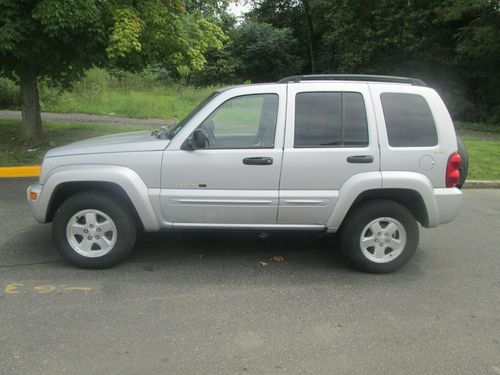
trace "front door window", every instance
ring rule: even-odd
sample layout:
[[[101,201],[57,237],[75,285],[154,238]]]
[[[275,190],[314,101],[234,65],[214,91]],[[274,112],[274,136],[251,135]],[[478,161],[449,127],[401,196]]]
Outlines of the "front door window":
[[[203,122],[198,128],[204,131],[207,140],[206,149],[240,149],[263,148],[273,148],[274,146],[278,109],[278,95],[274,94],[257,94],[255,95],[247,95],[235,97],[228,100],[221,105],[209,116]]]

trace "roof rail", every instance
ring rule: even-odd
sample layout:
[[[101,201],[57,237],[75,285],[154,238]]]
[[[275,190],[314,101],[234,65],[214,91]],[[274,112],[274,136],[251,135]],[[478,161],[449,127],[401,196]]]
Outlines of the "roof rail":
[[[287,83],[292,82],[297,83],[303,81],[337,80],[346,81],[364,81],[377,82],[400,83],[409,84],[417,86],[428,86],[425,82],[419,79],[413,78],[392,76],[376,75],[350,74],[319,74],[315,75],[301,75],[289,76],[282,79],[277,82],[280,83]]]

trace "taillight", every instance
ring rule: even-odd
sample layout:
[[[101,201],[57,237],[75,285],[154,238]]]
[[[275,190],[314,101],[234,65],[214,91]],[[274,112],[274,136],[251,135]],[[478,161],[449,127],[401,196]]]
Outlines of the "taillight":
[[[461,157],[459,153],[455,152],[449,157],[447,165],[446,174],[446,187],[449,188],[455,187],[459,183],[460,179],[460,173]]]

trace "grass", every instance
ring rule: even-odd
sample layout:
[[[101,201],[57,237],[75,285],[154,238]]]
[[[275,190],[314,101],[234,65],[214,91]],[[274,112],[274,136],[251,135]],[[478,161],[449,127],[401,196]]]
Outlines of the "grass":
[[[55,99],[42,102],[42,110],[50,112],[71,113],[81,113],[122,116],[126,117],[141,118],[182,119],[200,102],[216,89],[215,87],[201,88],[175,86],[163,87],[158,86],[142,90],[138,89],[108,88],[101,90],[86,90],[82,92],[64,92]]]
[[[16,120],[0,120],[0,166],[31,165],[40,164],[44,155],[48,149],[86,138],[114,133],[141,130],[146,130],[149,128],[141,126],[121,125],[84,124],[72,122],[48,122],[44,123],[44,130],[46,143],[39,147],[31,150],[26,148],[23,143],[23,137],[21,123]]]
[[[496,141],[466,140],[464,142],[468,151],[469,159],[469,164],[468,179],[475,180],[500,180],[500,142]]]
[[[117,125],[85,124],[73,122],[44,122],[44,129],[47,142],[42,146],[33,150],[28,150],[23,144],[21,122],[14,120],[0,120],[0,166],[26,165],[39,164],[42,160],[45,153],[48,149],[82,139],[114,133],[149,129],[147,127],[128,125]],[[458,132],[464,140],[469,154],[469,179],[480,180],[500,180],[500,134],[487,131],[472,130],[468,128],[458,128]]]
[[[457,132],[465,144],[468,152],[469,160],[469,164],[468,179],[475,180],[500,180],[500,134],[498,126],[488,124],[472,123],[456,123],[455,125]]]
[[[456,122],[455,127],[457,132],[460,136],[462,140],[467,141],[473,140],[492,141],[500,141],[500,126],[498,125],[487,124],[477,123],[466,123]]]

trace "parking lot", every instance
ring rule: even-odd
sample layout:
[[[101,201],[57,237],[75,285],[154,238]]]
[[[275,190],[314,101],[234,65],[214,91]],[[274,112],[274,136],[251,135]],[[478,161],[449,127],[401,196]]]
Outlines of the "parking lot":
[[[50,226],[36,224],[24,201],[25,189],[31,179],[12,179],[0,182],[0,374],[366,374],[500,374],[500,190],[467,190],[460,215],[453,223],[434,229],[422,230],[419,249],[415,257],[397,273],[386,275],[364,274],[351,270],[340,255],[336,236],[317,237],[306,233],[270,233],[267,238],[256,233],[226,232],[183,232],[142,235],[128,261],[112,269],[99,271],[79,270],[62,261],[51,242]]]

